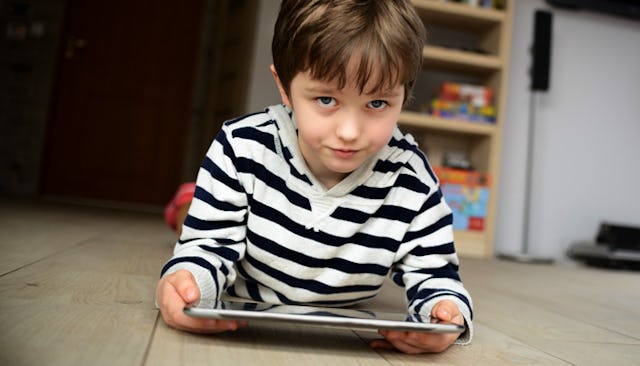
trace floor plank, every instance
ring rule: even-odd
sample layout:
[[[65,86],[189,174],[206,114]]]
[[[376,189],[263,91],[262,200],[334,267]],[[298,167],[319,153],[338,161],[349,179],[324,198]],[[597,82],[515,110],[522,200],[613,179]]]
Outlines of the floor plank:
[[[0,200],[0,235],[3,239],[0,242],[0,275],[5,274],[29,264],[46,258],[61,251],[78,246],[105,235],[115,233],[127,226],[127,220],[135,220],[145,216],[160,217],[160,215],[142,215],[129,213],[125,214],[121,211],[51,204],[24,203],[20,201],[14,201]]]
[[[101,306],[97,305],[67,305],[27,304],[13,301],[0,304],[1,319],[3,333],[0,337],[0,365],[141,365],[157,313],[153,309],[141,310],[132,310],[130,306],[122,305]]]
[[[76,226],[93,210],[79,210],[83,213],[71,213],[62,220],[52,218],[48,212],[27,216],[48,222],[55,227],[54,232],[69,232],[68,236],[49,236],[51,253],[41,252],[29,259],[30,264],[19,266],[0,277],[0,321],[3,331],[0,335],[0,364],[7,365],[141,365],[152,336],[158,314],[153,302],[153,294],[160,267],[171,251],[173,236],[156,216],[105,212],[87,220],[81,228]],[[11,239],[18,239],[17,244],[31,247],[40,245],[42,236],[53,231],[46,227],[31,238],[18,230]],[[71,244],[63,243],[69,238],[83,237],[88,236]],[[4,257],[7,253],[6,246],[1,252]]]

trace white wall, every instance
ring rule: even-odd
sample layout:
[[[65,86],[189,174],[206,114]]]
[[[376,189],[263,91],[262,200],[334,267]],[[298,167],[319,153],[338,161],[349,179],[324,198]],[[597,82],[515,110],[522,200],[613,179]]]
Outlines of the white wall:
[[[499,253],[519,252],[521,245],[523,203],[524,199],[527,128],[529,109],[529,84],[530,50],[535,9],[549,9],[553,14],[551,81],[550,91],[539,93],[536,110],[530,230],[530,254],[562,258],[568,246],[576,240],[593,239],[602,220],[640,226],[640,23],[607,15],[583,11],[575,12],[550,7],[542,0],[516,0],[513,28],[509,89],[503,139],[502,165],[495,249]]]
[[[260,0],[258,3],[258,23],[256,26],[254,58],[248,96],[246,104],[246,112],[253,112],[261,110],[268,106],[281,102],[275,83],[269,69],[272,62],[271,47],[271,42],[273,35],[273,30],[279,8],[280,0]]]

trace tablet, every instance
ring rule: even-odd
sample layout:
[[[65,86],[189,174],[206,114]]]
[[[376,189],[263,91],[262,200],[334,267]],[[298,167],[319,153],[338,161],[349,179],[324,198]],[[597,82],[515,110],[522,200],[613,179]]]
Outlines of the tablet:
[[[278,305],[252,302],[222,301],[215,307],[185,307],[184,311],[187,315],[200,318],[252,321],[300,325],[334,327],[362,330],[375,330],[382,329],[404,331],[447,333],[462,333],[466,329],[462,325],[438,323],[423,315],[415,314],[382,312],[364,309],[342,308],[333,308],[297,305]]]

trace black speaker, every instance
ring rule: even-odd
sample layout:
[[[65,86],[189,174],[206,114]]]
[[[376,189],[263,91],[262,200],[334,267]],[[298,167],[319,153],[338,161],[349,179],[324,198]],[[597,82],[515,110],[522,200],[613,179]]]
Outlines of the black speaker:
[[[532,49],[533,63],[531,70],[531,90],[544,91],[549,90],[552,35],[552,13],[544,10],[538,10],[535,12],[534,25],[534,36]]]

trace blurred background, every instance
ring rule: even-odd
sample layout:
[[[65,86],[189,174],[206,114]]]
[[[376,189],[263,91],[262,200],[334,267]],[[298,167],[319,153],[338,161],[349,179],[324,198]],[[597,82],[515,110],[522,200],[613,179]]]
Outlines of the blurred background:
[[[161,0],[0,0],[0,22],[3,32],[0,47],[0,196],[33,199],[46,199],[160,211],[181,182],[194,180],[201,158],[224,120],[280,102],[268,68],[271,61],[270,42],[279,0],[192,0],[185,2]],[[522,242],[527,130],[531,105],[529,95],[533,12],[542,8],[554,14],[550,90],[541,95],[537,102],[529,230],[533,253],[561,259],[567,247],[575,240],[593,238],[601,221],[640,225],[640,115],[640,21],[600,12],[557,8],[542,0],[516,0],[512,27],[509,84],[503,136],[495,244],[496,252],[517,251]]]

